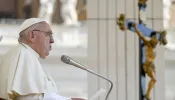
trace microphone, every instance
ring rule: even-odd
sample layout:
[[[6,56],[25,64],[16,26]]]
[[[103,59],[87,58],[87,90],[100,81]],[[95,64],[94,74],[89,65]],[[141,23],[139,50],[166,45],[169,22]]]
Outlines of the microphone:
[[[107,100],[110,93],[113,87],[113,82],[110,80],[99,74],[92,71],[93,70],[88,69],[84,66],[75,61],[71,58],[65,55],[62,55],[61,57],[61,61],[67,64],[72,65],[83,70],[84,70],[97,76],[104,79],[110,83],[110,88],[106,96],[105,100]]]

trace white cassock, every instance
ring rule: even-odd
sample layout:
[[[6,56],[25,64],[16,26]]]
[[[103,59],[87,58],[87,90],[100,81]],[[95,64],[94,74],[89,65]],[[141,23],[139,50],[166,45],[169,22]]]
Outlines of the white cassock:
[[[6,53],[6,54],[3,58],[0,65],[0,98],[9,99],[26,100],[72,100],[69,98],[60,96],[58,93],[58,91],[56,85],[51,77],[45,73],[39,61],[39,54],[35,52],[32,48],[25,44],[21,43],[19,45],[10,51]]]

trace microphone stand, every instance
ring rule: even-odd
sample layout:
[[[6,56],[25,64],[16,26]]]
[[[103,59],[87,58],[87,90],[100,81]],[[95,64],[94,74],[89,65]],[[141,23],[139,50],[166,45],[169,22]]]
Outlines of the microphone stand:
[[[110,80],[104,77],[99,74],[96,73],[91,70],[85,68],[83,69],[90,73],[94,74],[106,80],[110,83],[110,88],[106,96],[105,100],[107,100],[111,91],[113,87],[113,82]]]
[[[88,69],[82,65],[78,63],[69,57],[64,55],[61,57],[61,61],[67,64],[69,64],[81,69],[93,74],[99,76],[99,77],[104,79],[108,81],[110,84],[111,85],[109,90],[106,96],[105,100],[107,100],[111,91],[113,87],[113,85],[112,81],[106,78],[99,74],[92,71],[93,70]]]

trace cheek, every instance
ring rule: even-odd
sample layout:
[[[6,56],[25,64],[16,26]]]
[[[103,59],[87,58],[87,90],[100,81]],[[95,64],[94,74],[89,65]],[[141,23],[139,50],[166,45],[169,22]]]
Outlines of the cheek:
[[[36,37],[38,47],[39,47],[41,51],[45,52],[49,47],[50,41],[50,39],[44,36],[40,35],[37,39]]]
[[[45,39],[45,45],[48,46],[49,46],[50,43],[50,39]]]
[[[39,48],[42,53],[45,49],[46,45],[46,41],[44,37],[39,37],[37,40],[37,45]]]
[[[50,50],[50,40],[49,39],[45,39],[43,43],[44,43],[44,47],[46,50]]]

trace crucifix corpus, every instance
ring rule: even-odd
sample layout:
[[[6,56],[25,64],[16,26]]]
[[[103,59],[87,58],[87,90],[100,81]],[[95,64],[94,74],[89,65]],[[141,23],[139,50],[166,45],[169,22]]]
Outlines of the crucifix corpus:
[[[153,88],[156,82],[155,73],[155,66],[154,61],[156,56],[155,49],[158,43],[162,44],[160,45],[165,45],[167,44],[166,35],[166,31],[156,31],[152,29],[147,27],[144,23],[140,23],[138,24],[133,21],[126,19],[124,14],[122,14],[117,18],[116,22],[119,26],[119,28],[123,31],[127,30],[127,29],[137,34],[141,40],[141,52],[142,56],[141,60],[142,66],[140,66],[144,71],[144,72],[150,79],[146,93],[144,96],[147,100],[150,100],[150,95],[151,91]]]

